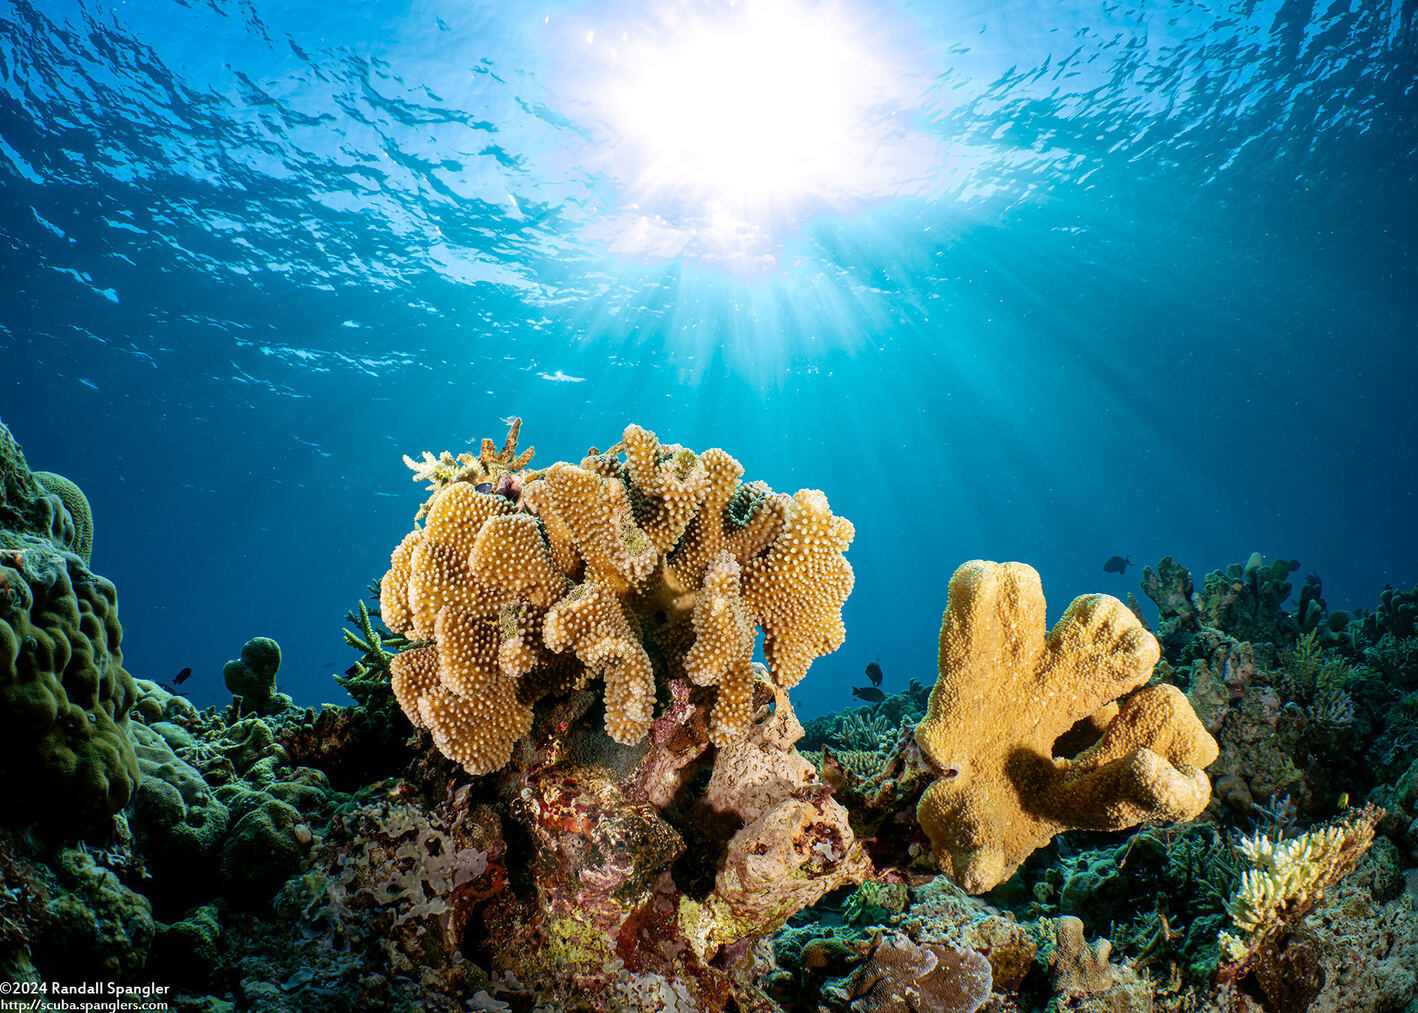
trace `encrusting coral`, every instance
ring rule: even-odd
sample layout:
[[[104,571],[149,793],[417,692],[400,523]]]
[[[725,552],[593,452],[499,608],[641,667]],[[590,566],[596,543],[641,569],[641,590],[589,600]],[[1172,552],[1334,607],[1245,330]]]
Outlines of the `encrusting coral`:
[[[865,966],[853,994],[852,1009],[861,1013],[915,1013],[924,1009],[942,1013],[975,1013],[989,997],[992,983],[991,965],[984,956],[972,949],[956,949],[937,943],[918,944],[902,933],[878,942]]]
[[[972,561],[961,566],[952,578],[940,635],[939,676],[915,739],[937,776],[917,803],[918,821],[931,839],[938,867],[970,892],[983,892],[1004,881],[1028,855],[1065,829],[1116,830],[1150,820],[1188,821],[1204,810],[1211,789],[1203,768],[1217,757],[1217,746],[1179,690],[1166,684],[1144,687],[1160,654],[1157,642],[1120,600],[1104,595],[1081,596],[1072,603],[1046,638],[1045,603],[1038,572],[1025,564]]]
[[[661,445],[653,432],[631,424],[617,453],[590,454],[577,465],[560,462],[541,472],[507,470],[526,466],[528,453],[515,454],[515,427],[504,450],[457,466],[426,456],[415,477],[433,482],[424,527],[410,532],[395,550],[380,586],[381,615],[391,631],[422,643],[396,656],[390,666],[395,697],[412,722],[429,729],[439,750],[477,775],[501,769],[531,725],[533,704],[544,695],[604,681],[605,731],[619,743],[640,742],[649,728],[655,708],[657,671],[687,674],[696,685],[717,687],[710,734],[717,745],[735,740],[749,728],[754,681],[750,662],[758,628],[774,681],[785,688],[797,684],[815,658],[839,647],[845,637],[839,612],[854,580],[843,554],[853,536],[852,523],[833,515],[822,492],[803,489],[791,498],[771,494],[761,483],[741,484],[742,466],[721,449],[697,454],[677,445]]]
[[[818,779],[815,768],[792,748],[803,732],[783,689],[764,680],[764,689],[773,696],[772,710],[765,704],[745,735],[719,749],[701,805],[717,817],[742,825],[727,842],[725,856],[712,891],[702,904],[684,904],[680,919],[697,952],[706,959],[722,944],[733,943],[750,934],[778,928],[794,913],[813,904],[838,886],[859,883],[871,873],[871,863],[849,827],[847,813]]]

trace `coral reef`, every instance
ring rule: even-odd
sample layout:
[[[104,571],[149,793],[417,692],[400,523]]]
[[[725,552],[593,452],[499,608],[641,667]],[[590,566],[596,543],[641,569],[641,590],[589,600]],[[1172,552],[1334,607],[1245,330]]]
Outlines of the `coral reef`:
[[[952,581],[940,635],[939,680],[800,725],[787,694],[815,658],[841,644],[850,528],[815,491],[776,496],[719,449],[693,454],[633,425],[609,451],[534,472],[515,425],[502,445],[410,463],[431,494],[380,585],[377,609],[362,603],[347,615],[352,706],[294,707],[275,690],[278,648],[259,637],[227,668],[237,705],[205,709],[122,670],[113,592],[83,564],[92,518],[58,482],[36,478],[0,429],[0,647],[11,629],[18,653],[0,656],[0,767],[21,792],[0,835],[0,973],[12,980],[167,984],[172,1009],[277,1013],[552,1011],[810,1013],[931,1010],[991,1013],[1406,1010],[1418,995],[1418,652],[1411,593],[1386,590],[1374,611],[1330,612],[1315,577],[1288,614],[1292,562],[1252,560],[1211,573],[1200,589],[1173,559],[1144,570],[1143,587],[1162,613],[1155,641],[1132,603],[1081,597],[1047,633],[1039,575],[1019,564],[966,563]],[[99,744],[66,746],[77,762],[52,773],[54,713],[15,705],[35,679],[62,692]]]
[[[1298,566],[1280,558],[1267,564],[1260,552],[1255,552],[1242,564],[1231,564],[1224,569],[1209,573],[1195,599],[1204,625],[1226,630],[1241,641],[1277,643],[1293,639],[1299,633],[1299,624],[1282,607],[1293,589],[1287,578]]]
[[[493,779],[515,800],[502,821],[503,837],[528,842],[517,864],[530,872],[529,888],[506,891],[489,900],[477,915],[487,941],[487,967],[537,985],[544,1002],[600,996],[605,1009],[654,980],[684,996],[685,1009],[715,1008],[730,997],[743,1008],[770,1008],[736,969],[753,943],[835,888],[863,880],[871,868],[840,807],[792,745],[801,731],[785,695],[761,668],[755,673],[754,716],[744,736],[716,750],[708,740],[712,699],[683,678],[670,681],[671,704],[641,742],[623,747],[606,738],[593,723],[595,694],[581,689],[538,715],[525,746]],[[607,968],[625,968],[631,977],[619,981]]]
[[[940,676],[915,737],[937,776],[919,800],[918,819],[930,837],[939,868],[973,893],[988,890],[1006,879],[1029,854],[1066,828],[1119,829],[1152,819],[1187,820],[1203,811],[1211,789],[1203,768],[1216,758],[1216,746],[1180,692],[1167,684],[1143,688],[1159,655],[1156,641],[1120,601],[1100,594],[1076,599],[1046,638],[1044,600],[1038,573],[1028,566],[975,561],[962,565],[952,578],[940,636]],[[1061,737],[1087,722],[1072,759],[1055,757]]]
[[[39,822],[57,830],[96,831],[128,803],[140,773],[128,733],[128,713],[136,692],[134,681],[123,667],[116,591],[112,583],[93,573],[76,550],[84,546],[81,530],[92,531],[82,516],[77,525],[70,509],[32,475],[9,430],[0,423],[0,775],[10,799],[1,818],[20,823]]]

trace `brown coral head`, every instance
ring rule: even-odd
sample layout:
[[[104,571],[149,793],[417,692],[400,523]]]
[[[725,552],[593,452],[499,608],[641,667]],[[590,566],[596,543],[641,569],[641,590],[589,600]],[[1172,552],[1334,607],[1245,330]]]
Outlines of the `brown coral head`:
[[[972,949],[953,949],[941,943],[916,943],[902,933],[880,942],[861,971],[853,991],[852,1009],[868,1013],[914,1013],[925,1009],[945,1013],[974,1013],[989,997],[993,984],[991,965],[984,956]]]

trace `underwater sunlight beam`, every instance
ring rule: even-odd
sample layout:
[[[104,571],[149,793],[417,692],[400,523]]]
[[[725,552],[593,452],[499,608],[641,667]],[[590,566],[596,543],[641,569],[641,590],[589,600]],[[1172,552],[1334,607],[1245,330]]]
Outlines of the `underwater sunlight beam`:
[[[929,73],[909,42],[910,26],[876,8],[869,15],[841,3],[806,0],[740,0],[732,2],[666,4],[634,16],[578,22],[574,30],[583,55],[573,80],[554,90],[587,106],[577,118],[596,136],[588,168],[611,181],[619,195],[619,215],[605,237],[614,252],[664,259],[686,254],[741,265],[775,263],[782,239],[822,212],[842,213],[867,202],[912,192],[936,169],[935,146],[912,126]]]

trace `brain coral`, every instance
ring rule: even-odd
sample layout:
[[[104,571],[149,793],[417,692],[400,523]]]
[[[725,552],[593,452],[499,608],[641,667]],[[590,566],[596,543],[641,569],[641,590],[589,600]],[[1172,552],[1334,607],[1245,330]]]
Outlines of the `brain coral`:
[[[381,613],[390,629],[424,643],[398,654],[391,667],[395,698],[412,721],[431,730],[438,749],[474,774],[500,769],[531,724],[531,706],[543,695],[603,680],[606,732],[619,743],[642,740],[654,715],[657,670],[687,675],[698,685],[716,687],[711,736],[721,744],[743,735],[751,720],[753,646],[760,628],[772,676],[780,686],[799,682],[813,659],[838,647],[845,638],[839,610],[853,586],[853,573],[843,554],[853,537],[852,523],[833,515],[822,492],[804,489],[791,498],[773,494],[761,483],[742,484],[742,466],[719,448],[699,454],[676,445],[661,445],[653,432],[630,425],[617,452],[593,453],[576,465],[560,462],[541,472],[498,473],[498,459],[464,477],[416,465],[416,479],[432,479],[436,493],[426,505],[425,525],[403,538],[381,583]],[[512,466],[527,463],[508,448],[503,456]]]
[[[90,562],[93,539],[93,524],[90,504],[79,486],[64,476],[52,472],[41,471],[33,473],[36,480],[48,491],[59,497],[69,514],[75,528],[75,536],[72,544],[65,545],[80,556],[86,565]]]
[[[1203,768],[1215,760],[1219,749],[1179,690],[1166,684],[1144,687],[1160,654],[1157,642],[1123,603],[1104,594],[1078,597],[1046,637],[1044,597],[1038,572],[1025,564],[972,561],[961,566],[952,578],[940,634],[939,677],[915,736],[924,756],[938,775],[920,799],[916,815],[931,840],[938,867],[971,893],[983,892],[1005,880],[1029,854],[1065,829],[1119,830],[1152,819],[1180,821],[1194,818],[1205,806],[1211,790]]]
[[[109,581],[92,573],[82,558],[69,549],[80,541],[68,509],[30,474],[21,451],[6,428],[0,424],[0,780],[7,796],[5,819],[56,824],[81,831],[95,827],[126,805],[140,773],[128,731],[128,711],[137,694],[134,681],[123,668],[115,589]]]

